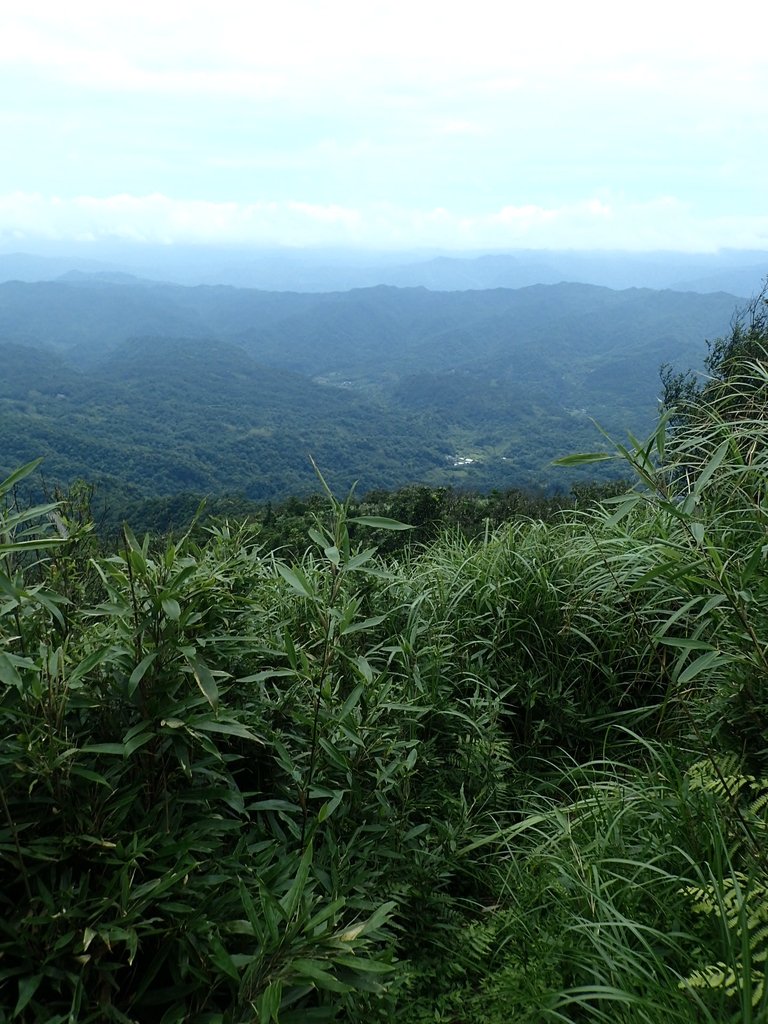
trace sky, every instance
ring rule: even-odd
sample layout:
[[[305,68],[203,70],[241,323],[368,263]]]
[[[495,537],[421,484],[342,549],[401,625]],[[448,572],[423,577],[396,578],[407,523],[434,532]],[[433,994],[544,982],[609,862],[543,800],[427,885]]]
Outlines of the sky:
[[[617,0],[460,0],[226,0],[61,2],[5,0],[0,15],[0,250],[33,250],[36,242],[120,240],[139,242],[260,246],[329,246],[389,249],[495,250],[541,248],[714,251],[720,248],[768,249],[768,9],[753,0],[718,5],[675,0],[622,3]]]

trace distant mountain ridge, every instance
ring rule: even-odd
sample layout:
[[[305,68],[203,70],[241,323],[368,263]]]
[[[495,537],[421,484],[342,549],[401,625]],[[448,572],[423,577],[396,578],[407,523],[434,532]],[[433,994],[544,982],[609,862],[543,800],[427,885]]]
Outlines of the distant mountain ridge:
[[[58,247],[56,256],[19,253],[0,254],[0,281],[15,280],[30,282],[51,280],[73,272],[103,276],[121,274],[186,285],[219,284],[273,291],[328,292],[387,285],[398,287],[424,287],[438,291],[524,287],[535,284],[584,283],[620,289],[631,287],[707,292],[724,290],[745,298],[757,292],[768,271],[768,251],[724,250],[712,253],[515,250],[506,252],[470,253],[371,252],[350,250],[307,250],[127,245],[106,247],[93,244],[74,248]]]

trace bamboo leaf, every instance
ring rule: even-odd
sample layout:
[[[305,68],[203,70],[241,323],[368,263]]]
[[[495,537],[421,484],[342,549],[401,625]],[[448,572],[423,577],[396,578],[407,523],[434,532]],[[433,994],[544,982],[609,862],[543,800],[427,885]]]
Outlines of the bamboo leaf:
[[[21,690],[23,686],[22,680],[14,664],[6,653],[0,651],[0,682],[13,686]]]
[[[234,736],[263,744],[263,740],[241,723],[236,721],[216,721],[207,719],[205,720],[196,720],[190,723],[190,727],[196,730]]]
[[[249,676],[238,678],[237,682],[243,683],[258,682],[273,678],[295,676],[297,671],[290,669],[270,669],[264,670]]]
[[[305,890],[313,855],[313,849],[311,841],[304,852],[295,877],[288,891],[279,901],[287,920],[291,920],[296,912]]]
[[[181,612],[180,606],[178,601],[172,598],[163,598],[161,601],[162,608],[167,618],[176,621],[180,618]]]
[[[26,540],[3,543],[0,543],[0,554],[6,554],[21,551],[49,549],[59,546],[65,543],[64,539],[59,537],[44,537],[31,540]]]
[[[719,651],[715,650],[704,653],[695,659],[678,677],[678,682],[684,684],[689,682],[698,676],[703,672],[720,662],[730,660]]]
[[[271,1021],[275,1024],[279,1021],[279,1012],[282,1002],[282,981],[278,979],[270,982],[266,988],[257,999],[255,1003],[260,1024],[270,1024]]]
[[[341,941],[346,942],[351,942],[362,936],[375,931],[387,923],[391,915],[397,904],[393,901],[389,901],[381,906],[365,921],[346,929],[345,931],[338,936]]]
[[[22,977],[18,981],[18,999],[13,1013],[13,1017],[18,1017],[34,996],[42,980],[43,974],[38,974],[30,976]]]
[[[354,955],[336,954],[333,959],[335,963],[353,970],[368,973],[383,974],[390,973],[395,969],[394,965],[383,963],[379,961]]]
[[[377,516],[360,516],[351,518],[350,521],[357,524],[373,528],[394,531],[402,531],[415,529],[413,525],[406,524],[390,518]]]
[[[191,658],[187,658],[188,663],[191,667],[196,681],[201,691],[213,710],[217,711],[219,700],[219,694],[218,687],[212,674],[209,668],[199,657]]]
[[[72,681],[77,680],[84,676],[91,671],[97,666],[105,661],[114,648],[110,644],[93,651],[82,660],[71,672],[70,677]]]
[[[348,572],[355,571],[368,562],[369,562],[376,552],[376,548],[370,548],[350,557],[344,564],[344,570]]]
[[[612,453],[599,453],[583,453],[570,455],[554,460],[552,464],[558,466],[568,466],[588,464],[605,461],[613,460],[617,457]]]
[[[385,615],[377,615],[356,623],[352,623],[341,631],[340,635],[343,636],[370,629],[382,623],[386,617]]]
[[[335,566],[339,566],[341,556],[338,547],[332,545],[324,548],[324,553],[327,559]]]
[[[725,439],[718,447],[710,460],[698,476],[694,483],[693,492],[696,496],[700,494],[714,473],[722,463],[730,447],[730,441]]]
[[[216,966],[226,975],[236,982],[240,982],[239,973],[231,957],[221,942],[214,934],[210,934],[208,939],[210,950],[209,956],[212,963]]]
[[[324,531],[321,532],[317,527],[310,527],[308,531],[309,536],[319,547],[324,548],[331,545],[333,542],[331,537]]]
[[[123,744],[125,755],[127,758],[138,749],[151,741],[154,737],[154,732],[145,731],[147,732],[136,733],[129,738],[125,738]]]
[[[149,667],[157,657],[157,651],[153,651],[146,655],[134,669],[129,678],[127,690],[129,695],[133,695],[147,671]]]
[[[39,458],[27,463],[14,471],[4,480],[0,484],[0,496],[12,490],[14,486],[33,472],[42,462],[43,458]]]
[[[363,683],[359,683],[354,688],[345,701],[338,716],[338,721],[343,722],[353,709],[357,706],[364,691],[365,687]]]
[[[344,795],[345,791],[343,789],[335,792],[334,796],[321,807],[317,817],[318,822],[321,823],[327,819],[339,805]]]
[[[302,977],[309,979],[320,989],[341,993],[351,992],[351,987],[341,982],[321,966],[319,962],[300,958],[292,961],[292,969]]]
[[[317,596],[303,572],[297,568],[295,570],[290,568],[282,562],[276,561],[275,564],[277,570],[281,577],[298,593],[302,596],[314,601]]]

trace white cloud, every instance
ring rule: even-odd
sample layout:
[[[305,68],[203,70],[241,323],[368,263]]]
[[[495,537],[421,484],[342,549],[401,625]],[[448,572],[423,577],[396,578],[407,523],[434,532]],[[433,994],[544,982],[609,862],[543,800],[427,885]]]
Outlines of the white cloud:
[[[480,215],[443,207],[416,209],[380,203],[359,208],[294,200],[281,202],[264,200],[248,203],[174,199],[162,194],[64,197],[18,192],[0,196],[0,243],[54,239],[121,239],[165,244],[186,243],[274,245],[354,245],[404,247],[433,246],[448,248],[550,248],[714,251],[720,247],[765,248],[768,243],[768,215],[703,217],[694,207],[668,195],[645,202],[633,202],[621,197],[588,197],[578,202],[549,207],[532,204],[508,204]]]
[[[19,192],[0,197],[0,238],[93,239],[113,238],[151,243],[270,244],[308,245],[325,242],[330,238],[348,243],[355,243],[362,220],[358,211],[339,206],[290,201],[286,202],[260,201],[245,204],[199,200],[177,200],[161,194],[138,195],[122,194],[106,197],[78,196],[67,199]]]

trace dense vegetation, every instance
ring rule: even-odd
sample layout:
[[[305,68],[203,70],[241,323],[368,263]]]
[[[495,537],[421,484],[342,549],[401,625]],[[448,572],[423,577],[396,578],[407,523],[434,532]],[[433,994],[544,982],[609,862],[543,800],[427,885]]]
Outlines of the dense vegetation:
[[[359,492],[416,483],[487,490],[566,488],[579,477],[577,467],[554,473],[550,462],[561,454],[593,447],[599,438],[593,420],[613,435],[650,430],[657,411],[659,364],[666,359],[685,366],[698,362],[701,339],[723,333],[737,304],[734,297],[571,285],[445,293],[416,289],[374,288],[340,294],[309,295],[211,287],[189,288],[146,282],[120,283],[86,278],[72,281],[0,284],[0,437],[0,475],[41,455],[49,487],[86,477],[114,502],[186,492],[238,493],[253,501],[281,500],[318,489],[309,456],[316,460],[334,490],[344,494],[355,480]],[[595,467],[608,476],[611,463]]]
[[[456,532],[382,557],[364,542],[365,531],[406,532],[391,518],[369,516],[327,493],[300,556],[281,558],[262,549],[257,526],[211,523],[203,541],[191,535],[155,547],[126,529],[119,551],[100,554],[79,493],[67,502],[24,510],[13,498],[29,466],[6,479],[0,533],[0,1020],[66,1022],[399,1021],[403,1024],[595,1021],[654,1024],[768,1021],[768,833],[766,490],[768,478],[768,333],[762,305],[712,355],[704,388],[669,379],[681,402],[660,421],[649,441],[614,453],[637,483],[626,495],[552,521],[516,520],[471,542]]]

